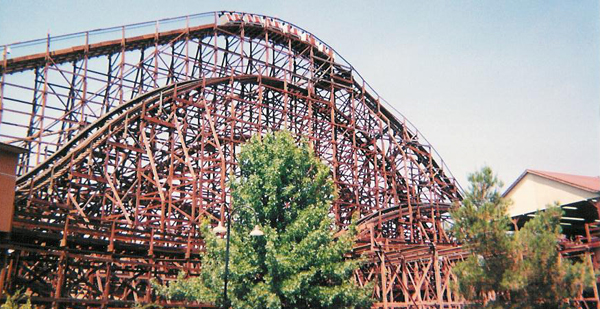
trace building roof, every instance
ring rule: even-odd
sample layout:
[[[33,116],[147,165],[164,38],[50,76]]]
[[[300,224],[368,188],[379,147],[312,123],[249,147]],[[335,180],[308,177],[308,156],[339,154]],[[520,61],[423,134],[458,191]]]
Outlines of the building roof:
[[[586,176],[567,174],[561,173],[527,169],[524,173],[519,176],[506,190],[503,195],[504,196],[513,189],[516,184],[518,183],[529,173],[571,186],[587,191],[594,193],[600,192],[600,177]]]
[[[8,152],[16,154],[25,153],[27,150],[23,148],[4,143],[0,143],[0,151],[4,152]]]

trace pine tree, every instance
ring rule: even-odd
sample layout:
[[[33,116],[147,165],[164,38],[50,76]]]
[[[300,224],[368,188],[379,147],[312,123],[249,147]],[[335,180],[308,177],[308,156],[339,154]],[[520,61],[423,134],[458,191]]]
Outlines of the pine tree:
[[[360,260],[346,258],[352,249],[355,230],[352,225],[341,237],[334,238],[333,221],[329,216],[329,210],[336,193],[330,174],[329,168],[317,159],[309,145],[303,142],[297,145],[289,132],[280,132],[260,137],[256,136],[243,146],[238,158],[241,177],[231,185],[234,214],[231,228],[229,278],[229,297],[232,308],[369,308],[371,287],[358,287],[352,279],[353,271],[359,267]],[[159,293],[174,299],[197,300],[221,305],[224,280],[225,241],[205,227],[203,232],[206,242],[206,252],[202,258],[202,271],[199,277],[187,279],[181,278],[168,286],[158,287]],[[265,234],[261,237],[249,237],[250,230],[258,223]]]
[[[580,290],[591,285],[593,281],[593,273],[585,263],[573,263],[568,260],[561,260],[558,248],[562,210],[556,205],[550,206],[544,211],[540,211],[518,231],[508,232],[511,224],[508,214],[509,201],[501,197],[499,190],[502,185],[489,167],[485,167],[479,172],[469,175],[471,186],[461,205],[457,205],[451,213],[454,221],[453,231],[458,240],[472,254],[453,268],[458,280],[457,291],[476,307],[495,308],[570,308],[569,299],[575,297]]]

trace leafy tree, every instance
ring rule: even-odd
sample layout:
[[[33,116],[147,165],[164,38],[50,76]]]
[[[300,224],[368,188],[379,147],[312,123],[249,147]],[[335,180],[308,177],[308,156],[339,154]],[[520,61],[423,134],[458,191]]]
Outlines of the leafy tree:
[[[7,293],[5,301],[0,307],[0,309],[32,309],[34,308],[31,302],[29,295],[22,292],[22,290],[19,290],[12,295]]]
[[[334,239],[333,220],[328,216],[331,203],[336,195],[329,168],[317,159],[309,145],[303,142],[297,145],[289,132],[280,132],[261,137],[255,136],[243,147],[238,157],[241,177],[231,185],[234,211],[230,242],[230,264],[228,296],[233,308],[369,308],[371,287],[357,287],[352,278],[353,270],[359,267],[360,260],[346,258],[352,248],[356,232],[353,226],[340,237]],[[206,243],[206,252],[202,258],[202,270],[199,277],[184,279],[184,275],[168,286],[158,287],[159,293],[173,299],[197,300],[223,305],[222,296],[224,281],[225,241],[212,233],[206,224],[203,233]],[[257,223],[265,233],[263,237],[253,237],[248,234]]]
[[[470,189],[465,195],[462,205],[457,205],[451,213],[455,223],[453,230],[457,238],[472,254],[453,269],[458,278],[457,290],[476,307],[495,308],[570,308],[568,299],[575,297],[580,290],[592,284],[593,274],[585,263],[573,263],[568,260],[561,260],[558,250],[558,242],[561,231],[560,222],[562,211],[557,205],[550,206],[544,211],[538,211],[535,217],[527,222],[521,230],[510,233],[509,228],[511,223],[508,214],[509,201],[501,197],[499,190],[502,185],[489,167],[485,167],[479,172],[469,175]]]

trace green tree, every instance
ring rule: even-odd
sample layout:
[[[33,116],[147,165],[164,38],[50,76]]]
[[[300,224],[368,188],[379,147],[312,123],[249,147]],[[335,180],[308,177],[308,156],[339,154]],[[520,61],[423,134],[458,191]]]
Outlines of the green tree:
[[[558,248],[558,242],[561,231],[560,222],[562,211],[557,205],[550,206],[544,211],[540,211],[518,231],[508,232],[511,224],[508,214],[509,201],[501,197],[499,190],[502,185],[489,167],[485,167],[480,171],[469,175],[470,187],[461,205],[456,205],[451,213],[454,221],[453,231],[458,240],[472,254],[453,269],[458,279],[457,290],[476,307],[493,308],[569,308],[569,298],[575,297],[580,290],[592,284],[593,274],[585,263],[573,263],[568,260],[561,260]]]
[[[228,297],[233,308],[369,308],[371,287],[358,287],[352,279],[353,271],[359,267],[360,260],[348,258],[356,231],[352,226],[338,238],[334,237],[333,222],[329,216],[329,209],[336,194],[329,168],[316,158],[310,146],[303,141],[298,146],[289,132],[281,132],[260,137],[256,136],[243,146],[238,158],[241,177],[231,185],[234,213],[231,229],[230,262]],[[225,241],[212,233],[206,224],[203,232],[206,242],[206,251],[202,258],[202,270],[199,277],[184,279],[182,274],[179,280],[167,286],[158,287],[159,293],[170,298],[205,301],[222,305],[225,252]],[[248,234],[257,223],[265,233],[263,237],[252,237]]]
[[[19,290],[12,295],[7,293],[5,294],[6,298],[4,303],[0,307],[0,309],[32,309],[34,308],[31,302],[29,295],[22,292],[22,290]]]

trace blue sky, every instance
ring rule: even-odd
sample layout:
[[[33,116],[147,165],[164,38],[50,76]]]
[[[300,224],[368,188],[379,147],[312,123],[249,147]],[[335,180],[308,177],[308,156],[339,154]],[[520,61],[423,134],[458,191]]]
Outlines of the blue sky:
[[[217,10],[235,10],[271,15],[291,22],[311,32],[327,43],[352,64],[378,93],[413,122],[440,154],[452,172],[466,189],[466,175],[486,164],[493,168],[507,186],[527,168],[594,176],[600,175],[600,11],[599,1],[420,1],[111,1],[58,1],[0,0],[0,44],[45,37],[47,32],[57,35]]]

